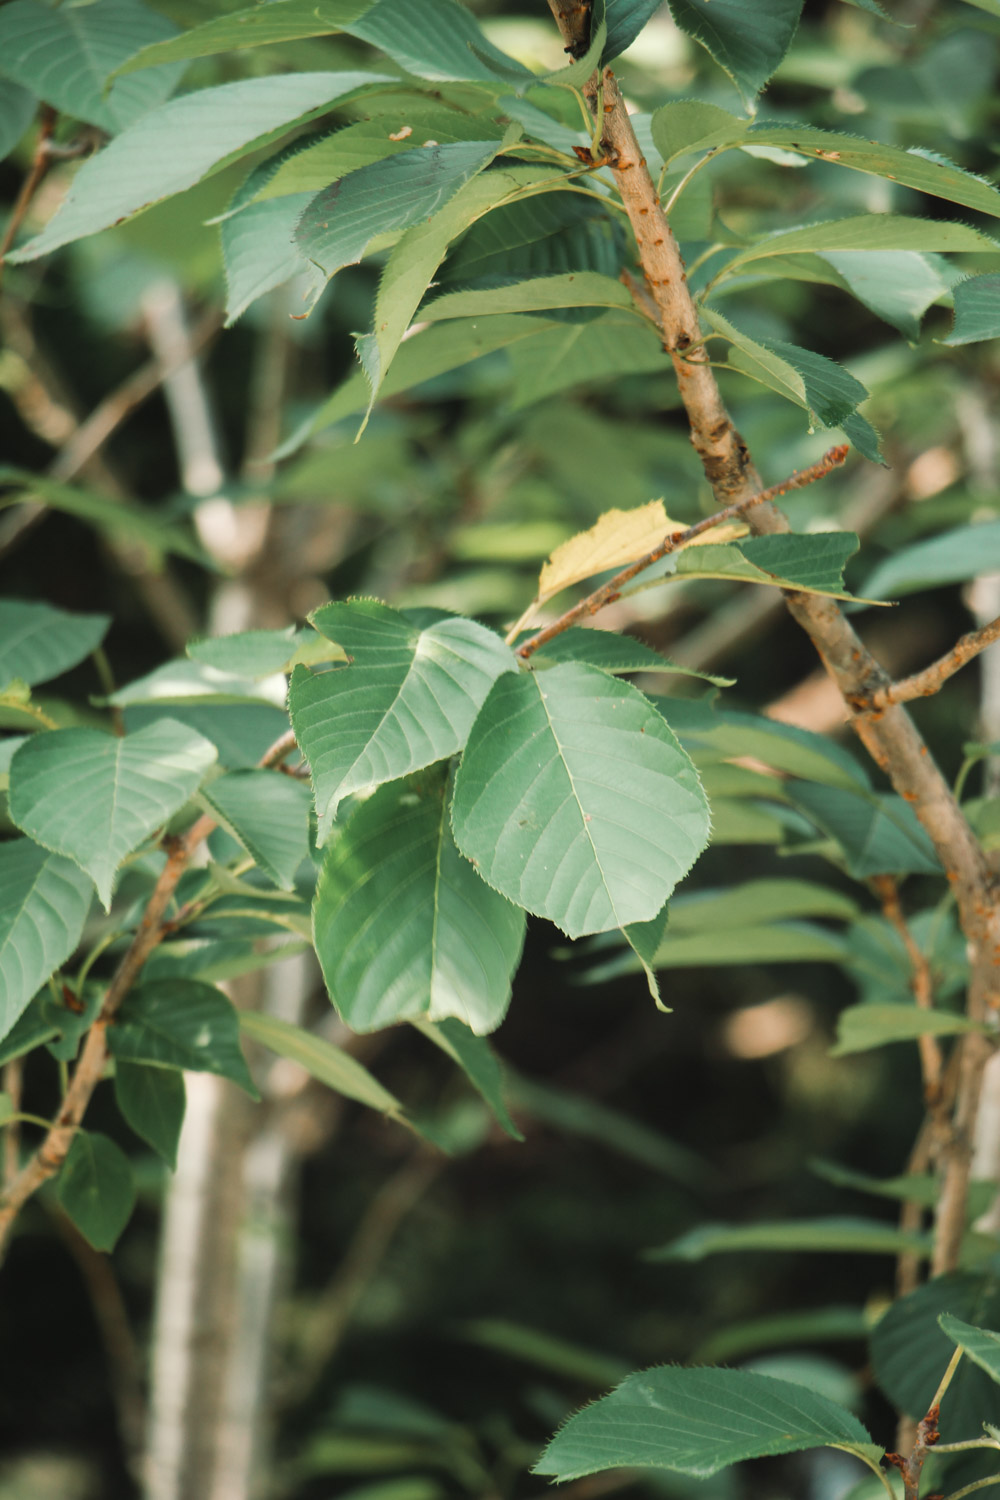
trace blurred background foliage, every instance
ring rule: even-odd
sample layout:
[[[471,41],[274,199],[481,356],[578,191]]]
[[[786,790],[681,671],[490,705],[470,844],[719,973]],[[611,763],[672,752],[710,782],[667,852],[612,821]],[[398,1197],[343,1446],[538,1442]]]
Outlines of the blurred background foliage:
[[[276,1101],[303,1165],[295,1205],[281,1225],[286,1267],[271,1344],[266,1410],[274,1441],[261,1492],[291,1500],[537,1496],[543,1485],[526,1473],[542,1441],[573,1408],[642,1364],[711,1359],[794,1373],[862,1411],[877,1439],[893,1446],[893,1412],[873,1388],[864,1334],[894,1291],[893,1256],[759,1251],[650,1263],[642,1254],[701,1225],[860,1214],[894,1224],[899,1204],[815,1168],[817,1157],[880,1180],[902,1172],[922,1112],[916,1054],[906,1046],[831,1058],[837,1012],[860,998],[908,999],[902,953],[871,892],[822,847],[789,849],[802,830],[753,774],[705,751],[699,765],[719,797],[718,836],[677,902],[670,934],[688,941],[660,978],[670,1016],[655,1011],[643,980],[600,949],[565,951],[553,929],[534,923],[509,1018],[496,1038],[523,1144],[506,1137],[448,1060],[407,1027],[366,1039],[357,1051],[451,1149],[435,1155],[393,1123],[310,1089]],[[223,209],[246,168],[241,165],[109,232],[6,275],[0,360],[0,420],[8,462],[42,472],[68,451],[86,414],[128,400],[137,371],[197,344],[199,371],[155,386],[74,476],[91,491],[132,499],[166,522],[193,516],[205,559],[157,555],[106,518],[0,510],[0,593],[114,616],[105,651],[117,681],[129,681],[177,653],[189,632],[287,623],[331,597],[357,593],[466,611],[498,625],[521,612],[546,553],[607,509],[663,496],[672,516],[691,521],[711,508],[667,367],[611,378],[593,350],[540,365],[512,346],[383,402],[357,446],[350,416],[277,466],[267,456],[351,370],[351,331],[369,326],[378,263],[345,270],[306,321],[291,289],[274,292],[221,333],[219,231],[204,222]],[[110,1263],[84,1246],[45,1199],[30,1208],[5,1270],[0,1312],[0,1498],[120,1500],[139,1493],[134,1464],[150,1339],[164,1173],[97,1098],[93,1117],[137,1158],[144,1201]],[[995,343],[943,349],[951,325],[946,296],[904,335],[843,289],[787,277],[733,290],[728,300],[751,333],[791,341],[841,361],[873,392],[865,412],[884,435],[887,470],[860,461],[788,502],[797,528],[848,525],[863,535],[848,581],[860,593],[877,567],[931,533],[998,517],[995,426],[1000,365]],[[808,0],[796,39],[763,101],[762,112],[945,154],[971,171],[995,178],[1000,109],[995,84],[1000,21],[994,4],[885,0],[899,26],[839,0]],[[622,601],[607,617],[678,659],[735,677],[725,709],[756,711],[849,742],[808,644],[764,591],[696,580]],[[702,171],[678,228],[695,255],[715,237],[888,208],[954,218],[949,205],[826,163],[729,151]],[[952,575],[929,581],[918,560],[897,609],[859,614],[860,629],[893,673],[912,671],[944,650],[970,625],[969,600]],[[605,1476],[576,1485],[580,1497],[605,1493],[836,1499],[857,1480],[849,1460],[828,1454],[757,1464],[708,1482]],[[739,112],[737,91],[661,10],[619,64],[624,90],[640,109],[692,95]],[[747,932],[761,920],[695,910],[698,893],[757,879],[821,882],[829,898],[799,943],[727,947],[726,928]],[[819,457],[829,439],[773,393],[725,371],[722,390],[769,483]],[[232,53],[191,64],[185,88],[287,68],[357,66],[367,49],[340,37]],[[949,776],[981,734],[975,667],[914,713]],[[536,66],[559,66],[562,48],[542,3],[476,0],[491,39]],[[918,872],[906,892],[932,936],[940,994],[961,987],[963,944]],[[89,660],[39,698],[66,719],[106,688]],[[13,202],[32,154],[31,127],[0,171],[0,195]],[[159,0],[155,7],[185,26],[229,8],[215,0]],[[44,1113],[56,1099],[55,1065],[35,1057],[28,1106]],[[33,215],[46,218],[69,168],[50,174]],[[675,692],[697,697],[704,685],[679,677]],[[75,139],[79,123],[60,118],[56,137]]]

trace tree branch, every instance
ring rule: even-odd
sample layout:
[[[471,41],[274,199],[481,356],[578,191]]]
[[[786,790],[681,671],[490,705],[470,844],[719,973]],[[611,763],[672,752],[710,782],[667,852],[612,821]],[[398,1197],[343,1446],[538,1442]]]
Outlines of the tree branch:
[[[818,462],[748,499],[726,507],[682,530],[668,534],[661,542],[642,557],[624,568],[606,583],[563,613],[558,619],[542,629],[519,648],[517,654],[525,661],[548,641],[560,634],[579,619],[596,614],[601,608],[617,599],[625,584],[663,558],[728,520],[742,517],[744,512],[752,506],[768,503],[791,490],[805,487],[823,477],[845,461],[849,449],[846,444],[831,449]]]
[[[787,608],[811,639],[848,705],[856,710],[852,725],[876,764],[888,775],[895,790],[911,805],[933,843],[955,897],[972,961],[967,1010],[976,1021],[1000,1013],[1000,908],[997,876],[912,720],[898,703],[864,714],[874,694],[888,686],[887,676],[832,599],[787,593]],[[691,429],[691,438],[717,499],[726,506],[752,500],[763,488],[745,444],[727,414],[713,373],[700,347],[699,317],[687,286],[683,262],[643,157],[613,72],[606,68],[584,87],[592,114],[603,111],[601,144],[632,227],[647,287],[657,307],[663,347],[672,360]],[[966,1214],[971,1141],[985,1064],[992,1050],[987,1037],[972,1033],[960,1042],[961,1068],[953,1134],[938,1213],[934,1273],[955,1268]],[[748,520],[757,535],[790,531],[786,517],[774,506],[758,503]],[[575,17],[565,17],[560,0],[548,0],[569,48],[579,44]]]
[[[891,704],[900,704],[937,693],[948,679],[989,646],[1000,639],[1000,615],[979,629],[963,635],[950,651],[922,671],[873,693],[869,711],[877,711]]]

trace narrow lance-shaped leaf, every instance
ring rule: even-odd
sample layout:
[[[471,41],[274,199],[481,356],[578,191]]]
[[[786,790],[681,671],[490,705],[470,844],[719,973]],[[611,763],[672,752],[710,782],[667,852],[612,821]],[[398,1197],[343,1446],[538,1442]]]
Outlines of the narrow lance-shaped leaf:
[[[652,919],[709,840],[709,809],[693,766],[664,721],[637,690],[591,667],[567,663],[498,679],[473,727],[455,782],[453,822],[458,845],[489,883],[534,914],[548,917],[572,937]]]
[[[494,1030],[507,1010],[512,976],[520,954],[524,930],[524,913],[488,887],[456,849],[449,826],[443,768],[435,768],[382,788],[358,808],[326,854],[313,905],[314,942],[331,998],[351,1028],[366,1032],[403,1019],[462,1020],[477,1034]]]
[[[49,976],[72,955],[79,942],[93,896],[92,882],[73,862],[24,838],[0,843],[0,1038],[5,1037]]]
[[[488,1041],[474,1034],[467,1026],[457,1019],[450,1018],[434,1022],[419,1019],[412,1024],[450,1057],[465,1073],[476,1090],[486,1102],[504,1131],[514,1139],[523,1140],[523,1135],[511,1118],[503,1093],[503,1079],[500,1064]]]
[[[470,11],[456,0],[422,0],[418,7],[409,0],[377,0],[361,16],[344,28],[352,35],[381,49],[410,74],[429,80],[475,80],[495,83],[498,77],[535,79],[530,71],[494,46],[487,38]]]
[[[864,1004],[847,1007],[838,1018],[837,1043],[830,1053],[834,1057],[874,1049],[893,1042],[914,1041],[922,1035],[942,1036],[953,1035],[983,1030],[982,1026],[960,1014],[920,1008],[914,1005]]]
[[[131,1216],[135,1201],[136,1191],[129,1160],[117,1145],[105,1135],[77,1129],[58,1180],[57,1197],[61,1206],[78,1230],[96,1250],[111,1251]]]
[[[356,1059],[324,1038],[272,1015],[254,1012],[240,1012],[240,1030],[253,1041],[298,1064],[319,1081],[342,1095],[384,1113],[399,1116],[404,1108],[398,1099],[388,1090]]]
[[[879,597],[895,598],[924,589],[944,586],[973,579],[1000,569],[1000,520],[992,520],[972,525],[965,525],[897,549],[865,580],[865,591]]]
[[[659,1367],[628,1376],[614,1391],[573,1416],[553,1438],[533,1471],[566,1481],[609,1468],[626,1467],[655,1468],[706,1478],[742,1460],[828,1446],[854,1453],[874,1466],[883,1452],[853,1415],[823,1396],[800,1385],[749,1371],[708,1368]]]
[[[725,266],[725,275],[771,256],[833,251],[846,252],[868,252],[909,250],[927,252],[983,252],[995,254],[1000,247],[996,240],[970,226],[897,214],[865,214],[773,232],[741,250]]]
[[[0,685],[16,678],[32,685],[50,680],[75,666],[99,646],[111,622],[108,615],[71,613],[40,602],[24,600],[0,600]]]
[[[185,978],[156,980],[138,987],[127,998],[108,1034],[109,1047],[115,1058],[154,1066],[208,1072],[233,1080],[254,1098],[258,1096],[240,1047],[238,1013],[224,994],[213,986]]]
[[[10,808],[13,821],[40,843],[76,861],[93,878],[105,907],[109,909],[117,871],[124,859],[189,800],[217,755],[215,746],[194,731],[172,720],[165,720],[122,738],[87,729],[67,729],[36,736],[21,747],[11,762]]]
[[[929,1255],[932,1247],[931,1236],[920,1232],[901,1230],[883,1221],[857,1217],[833,1217],[736,1225],[704,1224],[665,1246],[646,1252],[644,1258],[651,1261],[698,1261],[715,1253],[757,1251],[800,1253],[809,1252],[835,1254],[853,1253],[894,1255],[905,1252]]]
[[[116,77],[151,68],[165,62],[215,55],[225,51],[291,41],[335,32],[357,17],[371,4],[373,0],[272,0],[265,6],[259,5],[217,17],[189,29],[172,40],[145,46],[117,68]]]
[[[340,645],[351,659],[349,667],[315,675],[300,667],[293,673],[288,703],[297,740],[312,769],[320,842],[326,839],[341,799],[353,792],[396,779],[460,751],[479,709],[498,675],[516,670],[513,655],[493,633],[472,621],[436,612],[429,617],[397,612],[372,599],[325,605],[312,618],[316,628]]]
[[[61,206],[44,230],[8,259],[28,261],[69,242],[94,233],[187,188],[297,122],[315,117],[339,100],[369,85],[389,80],[376,74],[321,72],[278,75],[241,80],[181,96],[147,113],[80,168]]]

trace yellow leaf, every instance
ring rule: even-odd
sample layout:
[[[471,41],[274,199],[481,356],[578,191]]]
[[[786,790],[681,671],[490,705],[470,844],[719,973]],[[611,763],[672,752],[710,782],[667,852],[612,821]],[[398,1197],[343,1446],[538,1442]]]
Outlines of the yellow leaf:
[[[685,523],[676,522],[667,515],[662,501],[657,500],[627,511],[613,509],[604,513],[591,528],[574,536],[553,551],[541,570],[537,602],[543,603],[573,584],[602,572],[625,567],[654,549],[669,533],[685,529]],[[732,522],[711,529],[692,541],[691,545],[728,541],[746,534],[748,528],[744,523]]]

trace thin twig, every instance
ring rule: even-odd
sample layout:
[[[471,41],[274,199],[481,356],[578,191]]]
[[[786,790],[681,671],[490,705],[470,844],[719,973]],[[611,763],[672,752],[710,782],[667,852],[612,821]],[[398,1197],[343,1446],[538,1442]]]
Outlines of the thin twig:
[[[91,1098],[104,1073],[108,1055],[107,1030],[152,952],[171,929],[166,913],[180,879],[200,844],[217,826],[214,818],[205,813],[181,836],[163,841],[167,857],[133,938],[109,984],[96,1020],[89,1030],[73,1075],[48,1134],[36,1151],[0,1196],[0,1249],[2,1253],[12,1225],[23,1204],[62,1167]],[[275,764],[292,749],[287,731],[265,752],[258,764],[264,768]]]
[[[930,1012],[933,1008],[933,984],[929,962],[914,938],[903,912],[898,885],[892,876],[880,875],[873,878],[871,884],[881,904],[883,915],[903,942],[911,967],[910,986],[917,1007]],[[943,1062],[940,1045],[935,1034],[925,1033],[917,1038],[922,1070],[925,1102],[929,1110],[939,1125],[946,1124],[937,1113],[940,1105]]]
[[[979,629],[963,635],[951,650],[925,669],[901,681],[882,688],[872,694],[870,711],[877,711],[891,704],[900,704],[937,693],[947,680],[985,649],[1000,639],[1000,615]]]
[[[13,1117],[7,1125],[4,1133],[3,1160],[3,1181],[8,1184],[16,1177],[20,1163],[20,1123],[19,1117],[22,1095],[23,1069],[23,1059],[19,1057],[11,1060],[4,1066],[2,1075],[3,1091],[10,1101]]]
[[[23,182],[14,205],[0,245],[0,278],[2,278],[5,259],[37,191],[49,169],[53,159],[49,149],[57,118],[56,111],[51,106],[43,105],[39,117],[39,133],[29,170]]]
[[[816,463],[773,486],[745,499],[727,506],[683,530],[670,533],[654,548],[615,575],[612,579],[566,611],[558,619],[542,629],[518,649],[518,655],[525,661],[545,643],[560,634],[579,619],[596,614],[599,610],[619,597],[622,587],[658,561],[724,522],[741,517],[748,508],[772,501],[791,490],[803,488],[823,477],[845,461],[849,449],[845,444],[831,449]]]

